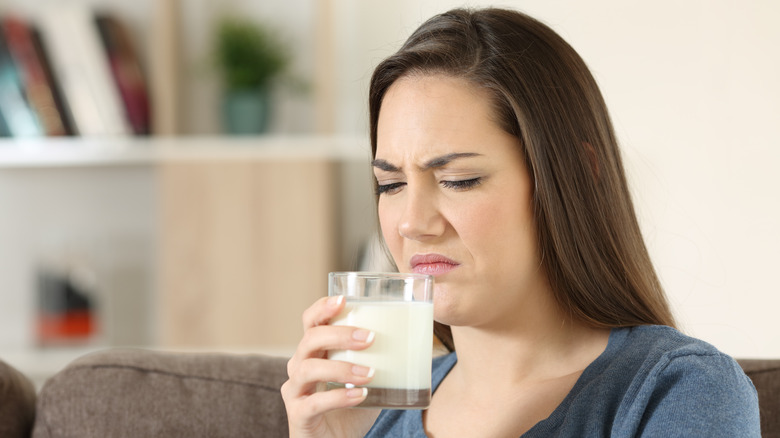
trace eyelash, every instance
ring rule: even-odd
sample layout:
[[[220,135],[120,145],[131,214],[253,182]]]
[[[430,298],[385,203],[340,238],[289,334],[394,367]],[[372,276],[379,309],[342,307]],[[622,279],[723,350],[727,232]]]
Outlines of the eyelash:
[[[466,180],[461,180],[453,181],[445,180],[440,182],[443,187],[459,191],[471,189],[481,184],[482,180],[480,177]],[[377,196],[397,189],[406,184],[402,182],[395,183],[387,184],[377,186],[376,191]]]
[[[384,193],[386,193],[396,189],[400,187],[406,183],[397,182],[399,183],[394,183],[382,185],[378,185],[376,189],[376,195],[378,196]]]
[[[441,181],[442,186],[446,188],[457,190],[467,190],[475,187],[481,184],[482,179],[478,177],[476,178],[468,179],[468,180],[446,181]]]

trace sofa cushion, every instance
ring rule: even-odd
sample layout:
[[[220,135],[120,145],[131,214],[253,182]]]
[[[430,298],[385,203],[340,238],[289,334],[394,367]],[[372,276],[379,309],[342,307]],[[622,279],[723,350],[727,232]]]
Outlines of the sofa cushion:
[[[46,383],[38,396],[38,413],[35,417],[33,438],[76,437],[228,437],[241,436],[288,437],[286,414],[279,390],[286,377],[286,359],[255,355],[245,355],[165,353],[142,350],[122,349],[105,351],[86,356],[75,361]],[[0,437],[27,437],[34,414],[35,391],[31,383],[19,372],[0,361]],[[780,438],[780,360],[751,360],[739,359],[739,363],[757,388],[761,413],[762,436]]]
[[[761,419],[761,429],[763,437],[780,437],[780,360],[774,359],[739,359],[738,362],[748,376],[752,381],[757,390],[759,401],[759,407]]]
[[[35,414],[35,406],[36,394],[34,386],[28,378],[11,366],[0,360],[0,437],[16,438],[29,437]]]
[[[169,353],[132,349],[116,349],[98,352],[78,359],[45,383],[38,396],[37,415],[33,434],[34,438],[73,437],[83,438],[98,437],[286,437],[288,433],[286,414],[279,390],[286,377],[286,359],[255,355]]]

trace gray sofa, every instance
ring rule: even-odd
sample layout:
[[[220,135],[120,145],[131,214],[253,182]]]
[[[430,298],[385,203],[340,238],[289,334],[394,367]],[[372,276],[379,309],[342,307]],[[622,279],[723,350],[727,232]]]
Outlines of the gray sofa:
[[[25,375],[0,361],[0,438],[31,437],[38,438],[147,437],[288,437],[286,416],[279,389],[286,378],[286,358],[253,355],[201,354],[168,353],[116,348],[88,355],[75,361],[46,382],[37,395]],[[763,437],[780,437],[780,360],[740,360],[741,365],[758,389]]]

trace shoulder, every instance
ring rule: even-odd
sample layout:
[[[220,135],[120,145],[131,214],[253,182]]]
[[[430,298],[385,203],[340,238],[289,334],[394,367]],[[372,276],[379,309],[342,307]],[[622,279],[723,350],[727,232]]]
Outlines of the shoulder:
[[[734,359],[707,342],[684,334],[674,328],[663,326],[640,326],[621,330],[625,331],[620,350],[616,355],[616,361],[623,366],[633,363],[637,370],[638,374],[657,379],[670,378],[678,379],[683,377],[696,378],[704,378],[709,375],[720,387],[729,382],[752,390],[752,385],[742,369]]]
[[[712,345],[699,339],[686,335],[672,327],[656,325],[638,326],[625,328],[613,329],[613,336],[622,337],[623,349],[627,350],[633,347],[642,351],[649,356],[664,355],[709,354],[722,354]]]
[[[640,429],[653,430],[655,426],[666,430],[671,425],[691,427],[714,433],[713,427],[722,429],[713,436],[723,436],[724,431],[734,427],[743,428],[757,426],[758,420],[757,395],[752,383],[735,360],[708,343],[686,335],[670,327],[656,326],[646,326],[620,330],[616,335],[622,342],[609,369],[614,373],[621,369],[630,370],[630,383],[626,395],[631,402],[623,406],[625,418],[642,419],[636,424]]]
[[[610,367],[614,373],[616,367],[628,370],[633,370],[635,379],[642,382],[645,389],[649,385],[659,386],[689,384],[695,382],[699,385],[694,392],[706,393],[726,389],[734,390],[738,388],[741,392],[756,393],[752,384],[739,365],[734,359],[707,342],[686,335],[673,328],[664,326],[641,326],[623,329],[615,329],[621,331],[615,334],[620,344]]]

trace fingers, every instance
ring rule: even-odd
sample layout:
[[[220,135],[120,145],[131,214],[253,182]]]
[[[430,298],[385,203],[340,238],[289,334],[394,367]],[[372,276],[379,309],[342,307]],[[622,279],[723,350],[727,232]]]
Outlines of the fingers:
[[[287,390],[288,381],[282,387],[282,396],[285,402],[289,421],[300,424],[304,429],[309,424],[316,422],[315,419],[333,410],[357,406],[365,400],[367,396],[367,388],[350,388],[334,389],[321,392],[317,392],[307,396],[301,397],[292,397]]]
[[[363,350],[372,344],[374,339],[374,333],[368,330],[360,328],[348,326],[318,326],[310,329],[305,332],[297,350],[303,353],[308,352],[316,352],[332,350]],[[321,357],[320,355],[314,354],[305,357]]]
[[[310,359],[300,363],[293,374],[288,381],[288,386],[287,390],[292,397],[298,397],[311,395],[317,392],[317,385],[321,382],[332,382],[339,383],[350,386],[359,386],[368,384],[373,379],[374,371],[372,368],[340,361],[321,359]]]
[[[364,329],[346,326],[323,326],[313,327],[306,331],[294,355],[288,363],[288,376],[292,376],[300,363],[308,359],[326,358],[328,350],[363,350],[372,344],[374,339],[374,333]]]
[[[373,332],[357,327],[329,325],[330,321],[344,309],[345,303],[344,297],[322,297],[304,312],[303,317],[304,334],[293,357],[288,361],[287,368],[289,379],[282,385],[281,392],[287,408],[289,421],[305,429],[321,425],[326,418],[324,414],[337,409],[356,406],[363,402],[367,395],[367,390],[359,387],[367,384],[372,380],[374,372],[371,368],[342,361],[326,359],[330,350],[362,350],[370,346],[374,340]],[[318,386],[326,382],[342,383],[345,387],[326,391],[318,391]]]
[[[330,320],[341,312],[345,304],[345,296],[333,296],[331,297],[324,297],[318,300],[303,313],[303,318],[304,331],[305,331],[312,327],[327,324]]]
[[[356,386],[368,384],[372,379],[375,371],[371,368],[345,362],[325,359],[309,359],[300,363],[289,380],[282,385],[281,392],[287,408],[289,418],[306,423],[321,415],[333,410],[357,406],[364,401],[367,395],[367,390]],[[332,389],[325,391],[317,391],[318,382],[335,382],[343,384],[346,388]]]
[[[332,297],[324,297],[318,300],[303,313],[304,336],[292,358],[288,363],[288,376],[292,376],[298,363],[309,358],[326,358],[328,350],[359,350],[367,348],[373,341],[373,333],[359,328],[340,326],[331,326],[327,325],[333,317],[337,316],[343,309],[345,305],[345,300],[343,296],[336,296]]]
[[[331,350],[362,350],[370,346],[374,340],[373,332],[360,328],[348,326],[335,326],[327,325],[328,321],[345,307],[343,299],[332,299],[342,297],[331,297],[319,300],[306,311],[303,318],[306,329],[293,357],[288,361],[287,370],[289,379],[287,385],[291,396],[298,397],[315,394],[318,383],[325,382],[336,382],[362,385],[368,382],[373,374],[370,369],[338,361],[326,360],[327,352]]]

